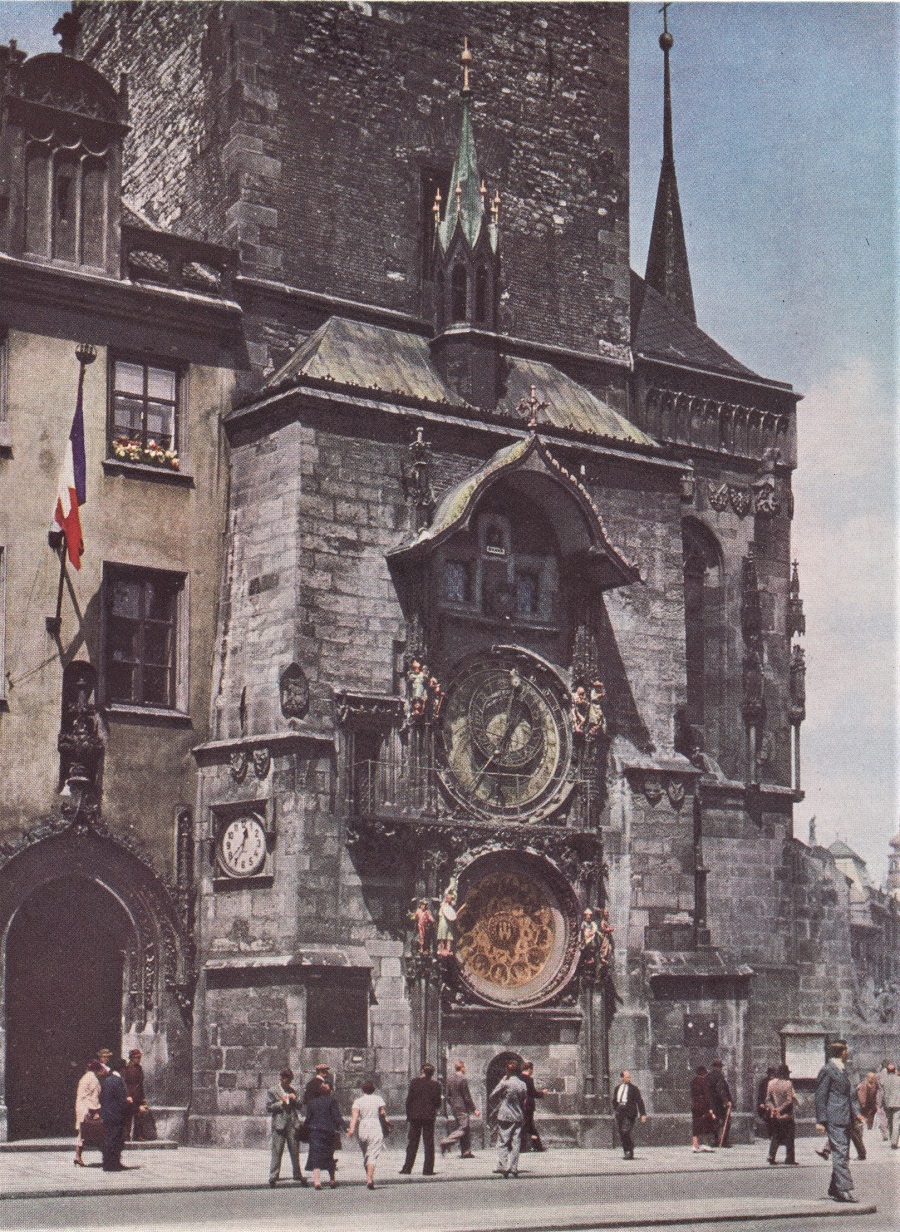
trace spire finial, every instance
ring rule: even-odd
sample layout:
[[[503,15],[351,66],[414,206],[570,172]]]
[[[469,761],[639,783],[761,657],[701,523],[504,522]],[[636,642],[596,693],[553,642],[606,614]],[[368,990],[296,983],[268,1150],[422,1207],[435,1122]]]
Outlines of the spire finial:
[[[676,177],[674,157],[670,65],[670,51],[675,41],[668,30],[667,12],[672,0],[667,0],[659,9],[663,16],[664,28],[658,39],[664,58],[663,156],[645,277],[647,283],[668,299],[692,322],[696,319]]]
[[[438,228],[441,220],[441,202],[442,198],[439,186],[436,191],[434,202],[432,207],[432,211],[434,216],[435,227]]]
[[[462,93],[464,96],[470,94],[469,71],[469,67],[472,62],[473,58],[472,54],[468,47],[468,42],[467,37],[464,37],[464,47],[460,57],[463,68],[463,80]]]

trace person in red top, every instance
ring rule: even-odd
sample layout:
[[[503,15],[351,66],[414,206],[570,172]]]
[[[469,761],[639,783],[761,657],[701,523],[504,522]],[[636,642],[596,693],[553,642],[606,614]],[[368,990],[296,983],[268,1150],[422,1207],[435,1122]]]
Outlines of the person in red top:
[[[144,1072],[141,1064],[142,1052],[135,1048],[129,1052],[127,1065],[123,1067],[122,1075],[129,1101],[126,1113],[126,1124],[125,1135],[126,1139],[145,1140],[141,1114],[146,1114],[148,1110],[145,1091]]]

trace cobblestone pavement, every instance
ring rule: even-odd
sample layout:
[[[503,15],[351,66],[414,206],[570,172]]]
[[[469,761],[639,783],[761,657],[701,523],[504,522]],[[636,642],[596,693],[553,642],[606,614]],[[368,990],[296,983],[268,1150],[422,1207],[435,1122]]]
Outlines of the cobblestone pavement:
[[[860,1207],[842,1208],[824,1198],[830,1171],[805,1145],[800,1168],[767,1167],[764,1146],[745,1146],[696,1157],[687,1147],[640,1148],[631,1164],[613,1150],[557,1150],[522,1156],[519,1182],[494,1176],[494,1152],[483,1151],[474,1159],[438,1158],[436,1178],[398,1177],[402,1154],[394,1148],[380,1160],[375,1194],[365,1190],[361,1155],[353,1142],[339,1156],[339,1190],[315,1195],[287,1181],[273,1192],[267,1185],[268,1151],[257,1149],[188,1148],[127,1150],[125,1161],[133,1170],[105,1175],[91,1156],[92,1167],[73,1168],[71,1151],[0,1151],[0,1229],[183,1228],[236,1232],[251,1229],[336,1232],[363,1227],[368,1232],[406,1232],[425,1227],[431,1232],[491,1232],[495,1230],[724,1225],[729,1221],[800,1232],[799,1219],[811,1229],[825,1222],[832,1232],[845,1225],[866,1232],[896,1232],[900,1156],[874,1148],[867,1163],[853,1165]]]

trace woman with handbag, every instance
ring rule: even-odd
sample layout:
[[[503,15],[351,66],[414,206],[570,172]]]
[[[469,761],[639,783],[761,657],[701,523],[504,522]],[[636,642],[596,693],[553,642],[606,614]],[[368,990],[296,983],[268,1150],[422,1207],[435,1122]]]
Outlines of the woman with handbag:
[[[376,1163],[383,1151],[385,1134],[390,1132],[383,1097],[375,1092],[375,1084],[370,1080],[366,1080],[361,1087],[363,1094],[355,1099],[352,1105],[350,1126],[347,1131],[348,1138],[357,1130],[359,1143],[363,1153],[368,1189],[373,1190]]]
[[[321,1190],[321,1170],[326,1170],[330,1177],[330,1188],[337,1188],[335,1152],[341,1149],[342,1142],[341,1137],[344,1126],[337,1101],[333,1096],[331,1086],[327,1083],[321,1083],[321,1093],[306,1106],[306,1114],[303,1129],[309,1133],[309,1150],[305,1168],[313,1173],[313,1189]]]
[[[100,1146],[104,1135],[104,1126],[100,1116],[100,1101],[101,1085],[98,1075],[103,1068],[100,1062],[93,1060],[88,1063],[84,1074],[79,1081],[76,1093],[75,1114],[76,1137],[74,1166],[85,1166],[82,1156],[84,1146]]]

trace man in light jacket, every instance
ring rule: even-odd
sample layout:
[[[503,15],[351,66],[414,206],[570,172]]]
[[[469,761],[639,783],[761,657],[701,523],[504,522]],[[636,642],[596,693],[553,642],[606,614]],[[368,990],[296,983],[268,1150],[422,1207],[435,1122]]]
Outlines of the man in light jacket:
[[[845,1203],[858,1202],[852,1195],[853,1183],[849,1168],[849,1128],[854,1121],[862,1121],[856,1092],[845,1067],[849,1049],[845,1040],[836,1040],[830,1046],[830,1059],[818,1074],[815,1096],[817,1132],[827,1133],[831,1153],[832,1175],[828,1193],[835,1201]]]
[[[284,1149],[287,1149],[292,1168],[293,1179],[305,1187],[309,1185],[300,1168],[298,1131],[300,1127],[300,1121],[297,1092],[292,1085],[294,1074],[290,1068],[285,1068],[280,1073],[279,1087],[267,1091],[266,1103],[267,1111],[271,1117],[271,1157],[269,1177],[269,1187],[275,1187],[279,1178]]]
[[[521,1129],[524,1119],[524,1103],[528,1089],[519,1076],[519,1062],[511,1059],[507,1062],[506,1073],[491,1094],[491,1098],[499,1095],[500,1099],[496,1112],[498,1132],[498,1172],[505,1178],[518,1177],[518,1164],[521,1141]]]

